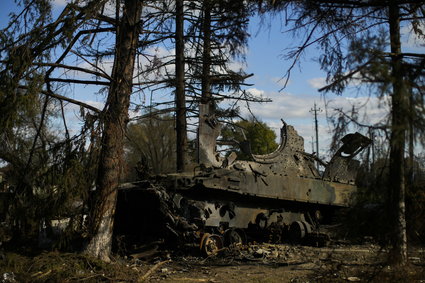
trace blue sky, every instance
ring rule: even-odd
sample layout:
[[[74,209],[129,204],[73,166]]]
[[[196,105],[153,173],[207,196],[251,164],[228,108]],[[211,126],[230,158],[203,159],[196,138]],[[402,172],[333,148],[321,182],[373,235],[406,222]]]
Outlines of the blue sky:
[[[289,33],[281,32],[286,28],[281,26],[282,19],[276,17],[271,20],[271,29],[263,28],[259,30],[258,26],[259,18],[251,19],[250,30],[251,36],[247,58],[247,73],[254,73],[252,80],[254,84],[253,88],[264,96],[273,98],[273,103],[259,105],[254,107],[252,112],[276,130],[281,126],[280,117],[288,123],[294,125],[297,130],[304,138],[306,151],[311,152],[311,142],[314,135],[313,116],[310,111],[315,102],[322,110],[319,115],[319,149],[321,157],[326,155],[330,142],[332,127],[327,123],[326,115],[331,113],[333,107],[350,110],[352,105],[363,106],[363,110],[359,113],[361,117],[367,113],[364,117],[363,123],[375,123],[386,119],[389,107],[389,98],[384,98],[382,102],[371,93],[371,97],[365,93],[359,94],[355,91],[356,85],[349,86],[341,97],[331,93],[327,94],[319,93],[318,89],[325,85],[326,73],[320,67],[318,60],[321,51],[316,47],[311,47],[297,66],[292,70],[290,79],[286,88],[281,90],[283,81],[279,81],[284,75],[291,62],[283,58],[288,46],[293,46],[297,39],[292,37]],[[403,52],[414,52],[425,53],[424,39],[418,39],[414,37],[407,26],[401,26]]]
[[[242,65],[247,73],[251,73],[255,75],[247,80],[254,86],[248,88],[252,93],[272,98],[274,102],[251,106],[253,113],[260,119],[265,122],[277,132],[281,124],[280,119],[283,118],[288,124],[292,124],[304,138],[306,151],[311,152],[311,138],[314,134],[313,116],[309,111],[315,103],[323,110],[319,115],[320,151],[322,156],[326,153],[330,139],[330,128],[326,121],[325,106],[323,98],[317,89],[324,85],[324,79],[326,75],[320,68],[316,60],[320,53],[317,49],[312,48],[297,66],[293,69],[289,83],[285,89],[281,91],[283,81],[279,81],[284,75],[290,63],[282,58],[288,46],[293,45],[294,39],[290,34],[282,32],[281,19],[275,16],[271,21],[271,29],[264,27],[259,27],[260,18],[256,17],[250,21],[249,32],[251,36],[246,56],[246,64]],[[348,95],[340,96],[329,94],[326,99],[334,106],[349,109],[354,104],[365,104],[370,114],[369,121],[375,122],[385,116],[386,107],[378,107],[378,100],[372,97]],[[71,97],[80,99],[101,108],[103,103],[103,96],[93,95],[97,88],[85,86],[79,86],[71,89]],[[13,0],[0,0],[2,4],[0,11],[0,28],[6,27],[8,13],[16,8]],[[422,42],[415,41],[410,37],[404,36],[404,45],[407,50],[424,53],[425,47],[417,45]],[[53,0],[57,12],[64,6],[65,0]],[[242,114],[248,115],[248,111],[241,105]],[[408,35],[408,29],[403,27],[404,34]],[[78,109],[70,107],[74,112]],[[75,122],[77,122],[76,115],[74,115]]]

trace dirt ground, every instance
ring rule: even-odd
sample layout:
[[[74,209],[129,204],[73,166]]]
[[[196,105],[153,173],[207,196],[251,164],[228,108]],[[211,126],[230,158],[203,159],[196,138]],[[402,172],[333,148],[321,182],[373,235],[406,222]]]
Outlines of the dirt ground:
[[[388,252],[372,244],[355,246],[351,245],[333,245],[332,247],[320,248],[300,246],[261,244],[263,245],[252,245],[241,250],[231,251],[215,257],[204,259],[184,257],[163,265],[149,278],[148,282],[357,282],[425,282],[424,263],[424,249],[418,248],[411,251],[410,266],[400,270],[394,270],[385,263],[388,257]]]
[[[425,282],[425,247],[411,247],[409,253],[409,266],[400,268],[395,268],[387,265],[388,251],[372,244],[357,245],[335,244],[322,248],[302,246],[262,244],[255,244],[223,251],[218,255],[205,258],[194,256],[168,254],[163,252],[144,260],[140,259],[118,257],[108,264],[76,254],[68,254],[56,252],[46,252],[33,256],[5,252],[0,261],[0,282],[7,282],[239,282],[383,282]]]

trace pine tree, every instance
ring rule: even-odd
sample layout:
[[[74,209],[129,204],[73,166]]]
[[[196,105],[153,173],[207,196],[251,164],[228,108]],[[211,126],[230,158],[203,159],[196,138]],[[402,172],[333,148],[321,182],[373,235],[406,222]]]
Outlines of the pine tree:
[[[423,54],[401,53],[400,25],[402,21],[412,23],[414,33],[420,35],[424,33],[420,27],[424,20],[424,15],[421,7],[424,1],[402,1],[390,0],[377,2],[331,1],[307,1],[303,2],[273,1],[274,9],[290,11],[295,19],[295,30],[305,32],[304,42],[287,56],[295,59],[288,73],[309,46],[317,44],[323,48],[324,52],[320,59],[321,65],[328,73],[328,79],[329,85],[321,90],[342,93],[348,83],[359,75],[367,82],[378,83],[381,92],[378,94],[389,94],[391,98],[391,136],[389,140],[390,148],[390,198],[389,213],[393,222],[391,237],[392,255],[391,259],[396,263],[403,264],[407,262],[407,247],[404,200],[405,194],[404,165],[404,153],[408,120],[409,90],[406,78],[407,73],[405,68],[408,58],[423,58]],[[367,45],[368,34],[378,33],[379,27],[388,32],[389,36],[386,47],[391,49],[390,54],[378,49],[365,49],[362,64],[350,64],[352,53],[345,54],[346,43],[357,42]],[[374,74],[383,74],[383,70],[388,70],[385,77],[374,76],[371,70],[378,67],[379,71]],[[375,78],[368,81],[364,74]],[[382,60],[378,65],[377,60]],[[364,59],[369,56],[369,60]]]
[[[26,6],[21,14],[13,17],[9,26],[2,32],[9,36],[2,38],[1,47],[6,59],[1,63],[6,67],[1,74],[2,94],[1,100],[7,102],[8,116],[1,114],[1,123],[12,128],[20,109],[26,107],[25,100],[33,93],[44,96],[39,124],[27,162],[28,166],[35,161],[34,153],[46,122],[46,111],[52,99],[59,100],[62,106],[64,101],[76,104],[92,112],[83,114],[87,128],[97,123],[97,130],[102,129],[102,139],[96,138],[99,133],[93,130],[90,134],[91,141],[101,140],[97,171],[97,183],[90,206],[89,225],[89,234],[90,242],[85,250],[92,255],[108,261],[111,244],[113,218],[117,192],[122,167],[123,141],[128,120],[128,110],[133,87],[133,74],[137,47],[139,47],[140,18],[142,2],[137,0],[126,0],[122,5],[117,1],[115,7],[116,17],[111,19],[104,11],[109,1],[85,1],[68,4],[54,21],[48,16],[49,4],[45,1],[32,1],[38,4]],[[55,93],[59,83],[107,86],[108,97],[102,111],[83,103]],[[64,114],[65,145],[72,146],[79,142],[81,149],[85,149],[86,134],[70,137],[66,124]],[[89,69],[67,64],[69,54],[75,54],[76,58],[96,58],[95,64],[89,63]],[[71,70],[93,75],[95,80],[85,80],[59,77],[65,74],[58,70]],[[112,55],[114,59],[112,74],[108,75],[100,66],[101,57]],[[112,45],[113,52],[99,47],[102,40],[101,34],[115,35],[116,39]],[[75,150],[63,150],[58,159],[67,160]],[[27,30],[28,22],[21,22],[21,18],[28,19],[29,14],[34,22],[34,28]],[[24,190],[27,194],[33,192],[35,183],[25,185]],[[89,193],[91,182],[87,182],[85,196]],[[89,148],[96,150],[97,144],[93,142]],[[39,216],[47,219],[42,210]],[[105,40],[110,46],[111,40]],[[95,42],[98,47],[92,48]],[[52,147],[58,147],[60,142]]]

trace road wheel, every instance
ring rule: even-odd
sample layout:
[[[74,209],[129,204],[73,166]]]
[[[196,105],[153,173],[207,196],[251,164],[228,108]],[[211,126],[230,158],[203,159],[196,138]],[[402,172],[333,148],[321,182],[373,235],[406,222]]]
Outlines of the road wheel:
[[[202,238],[201,240],[200,247],[201,253],[205,256],[209,256],[217,254],[223,247],[223,241],[221,236],[214,234],[205,233]]]
[[[241,245],[246,244],[246,236],[243,230],[231,228],[231,229],[226,230],[224,234],[224,242],[225,246],[236,245]]]

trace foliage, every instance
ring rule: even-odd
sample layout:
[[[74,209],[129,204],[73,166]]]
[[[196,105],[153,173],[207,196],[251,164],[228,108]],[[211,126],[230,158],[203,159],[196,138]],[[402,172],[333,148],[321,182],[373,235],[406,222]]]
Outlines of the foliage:
[[[51,1],[42,0],[28,1],[16,1],[23,6],[20,13],[10,15],[10,22],[0,33],[0,128],[4,129],[1,134],[0,159],[8,165],[8,181],[14,188],[13,222],[18,230],[23,228],[21,235],[35,239],[39,226],[49,225],[51,219],[80,215],[87,206],[87,201],[95,180],[100,184],[102,178],[96,176],[105,170],[98,170],[99,148],[104,147],[107,142],[118,138],[119,131],[101,142],[99,136],[111,129],[103,124],[111,114],[106,112],[114,107],[114,94],[107,99],[103,112],[78,101],[69,98],[71,85],[97,85],[99,94],[107,92],[110,85],[124,80],[110,77],[123,74],[119,72],[110,74],[108,67],[116,58],[111,59],[118,47],[112,46],[116,41],[119,45],[122,41],[114,39],[122,29],[117,26],[123,18],[121,11],[126,1],[74,1],[66,5],[62,11],[53,18],[51,12]],[[174,11],[173,1],[144,1],[151,8],[143,10],[142,21],[136,23],[141,27],[133,30],[143,33],[134,42],[138,43],[137,52],[138,68],[129,68],[136,70],[138,82],[131,86],[144,97],[143,91],[173,88],[175,76],[169,68],[164,71],[164,66],[174,64],[175,60],[169,56],[165,64],[151,49],[163,45],[172,44]],[[214,56],[222,56],[215,61],[227,66],[230,61],[229,54],[236,55],[246,43],[247,16],[243,1],[212,1],[215,11],[214,25],[222,30],[215,34]],[[173,122],[158,124],[151,119],[150,122],[142,122],[140,128],[148,133],[142,133],[133,126],[135,135],[129,143],[137,153],[131,158],[140,158],[141,154],[147,155],[155,173],[173,171],[174,146]],[[64,106],[66,101],[82,106],[80,118],[85,122],[81,131],[69,128]],[[234,72],[221,81],[221,86],[231,83],[235,86],[244,79]],[[202,17],[198,17],[196,23],[198,31],[185,37],[201,43],[199,28],[202,23]],[[195,14],[188,13],[192,2],[186,1],[186,23],[192,24]],[[112,15],[106,11],[110,2],[115,2],[116,13]],[[133,140],[142,141],[146,150],[141,151]],[[123,110],[123,117],[113,121],[127,121],[127,109]],[[63,124],[55,130],[49,122],[54,121]],[[89,75],[92,79],[82,80],[81,76]],[[69,226],[70,230],[79,225],[74,225],[72,220]],[[156,143],[148,142],[147,138],[162,142]],[[188,65],[195,65],[194,61],[187,61]],[[135,109],[140,110],[140,102]],[[117,149],[116,157],[122,149]],[[120,166],[110,166],[113,170]],[[193,71],[186,73],[195,76]],[[212,69],[217,68],[214,62]],[[130,97],[131,89],[126,96]],[[84,111],[84,107],[91,111]]]
[[[47,232],[50,241],[52,237],[51,219],[69,218],[69,224],[65,233],[67,237],[61,239],[62,243],[77,230],[81,231],[82,225],[77,225],[85,208],[86,201],[96,175],[97,165],[98,132],[99,128],[94,115],[81,111],[81,117],[84,121],[84,126],[71,135],[65,119],[63,99],[54,93],[60,88],[52,82],[54,76],[59,75],[53,71],[59,66],[69,49],[63,49],[74,44],[71,40],[76,30],[82,26],[98,9],[105,1],[76,1],[72,4],[68,4],[56,18],[52,19],[52,1],[37,0],[33,1],[15,1],[21,9],[17,14],[11,13],[9,23],[0,32],[0,129],[0,163],[6,164],[5,175],[12,197],[7,219],[15,232],[14,240],[37,241],[39,231]],[[62,128],[55,125],[57,121],[64,123]]]
[[[251,118],[252,119],[239,121],[234,124],[233,127],[227,126],[222,130],[222,139],[229,141],[234,141],[239,144],[247,140],[250,144],[251,150],[253,154],[264,154],[269,153],[275,150],[278,146],[276,142],[276,135],[273,130],[269,127],[263,122],[254,120],[255,119]],[[239,159],[244,160],[248,160],[252,158],[249,155],[241,150],[240,147],[233,147],[232,150],[236,152]]]
[[[128,125],[126,142],[125,147],[125,152],[127,167],[127,180],[134,180],[138,179],[135,168],[138,166],[144,166],[143,170],[148,172],[139,172],[143,174],[149,173],[156,174],[175,172],[175,158],[176,134],[174,130],[174,121],[172,116],[168,115],[148,115],[146,117]]]
[[[421,26],[425,23],[424,18],[423,2],[385,1],[374,3],[322,1],[307,1],[299,5],[294,5],[293,14],[296,18],[295,31],[307,31],[300,45],[287,55],[294,58],[288,73],[308,47],[314,45],[319,45],[323,51],[319,59],[321,66],[328,74],[328,85],[319,91],[331,91],[341,95],[354,80],[359,79],[363,83],[373,83],[379,91],[377,94],[383,102],[385,97],[391,100],[388,127],[391,131],[387,135],[390,150],[388,188],[389,197],[386,209],[392,229],[387,231],[391,234],[392,258],[393,263],[402,264],[407,263],[406,223],[405,214],[405,151],[406,135],[409,129],[409,146],[410,160],[413,160],[414,139],[424,130],[422,121],[418,123],[414,118],[418,118],[417,112],[423,113],[424,105],[416,102],[423,101],[421,78],[425,75],[422,67],[424,59],[422,54],[403,53],[400,31],[402,24],[410,23],[415,34],[423,37],[423,32]],[[416,86],[420,99],[415,99],[412,86]],[[350,120],[358,126],[363,126],[354,118]],[[409,72],[416,75],[408,76]]]
[[[120,50],[111,42],[122,43],[124,40],[115,40],[118,32],[131,25],[117,26],[125,18],[120,11],[126,1],[115,1],[115,19],[105,12],[105,3],[114,1],[72,1],[54,21],[51,15],[51,1],[43,0],[23,1],[22,14],[11,14],[10,23],[0,33],[0,161],[8,164],[7,178],[13,189],[14,200],[10,212],[18,235],[36,238],[39,227],[50,229],[50,219],[70,218],[69,230],[74,230],[86,208],[86,203],[98,173],[99,149],[110,141],[119,140],[110,150],[110,162],[100,174],[107,172],[111,178],[104,182],[111,189],[105,193],[116,192],[122,145],[121,137],[127,122],[130,94],[136,92],[145,98],[145,91],[169,90],[175,87],[175,72],[169,67],[175,64],[176,58],[170,54],[163,58],[151,50],[164,45],[173,45],[174,1],[143,1],[149,8],[143,9],[142,20],[138,21],[133,42],[139,44],[137,51],[138,69],[117,59],[132,72],[124,79],[116,79],[123,74],[116,63],[112,75],[107,70],[115,51]],[[416,54],[388,54],[388,2],[376,3],[325,1],[270,1],[272,8],[287,12],[288,22],[293,22],[303,44],[287,55],[294,61],[287,74],[309,46],[319,45],[324,51],[319,60],[328,75],[329,85],[324,89],[340,94],[355,81],[383,98],[390,94],[396,78],[391,65],[395,59],[402,61],[402,71],[397,74],[410,94],[410,108],[401,109],[408,117],[415,140],[424,141],[425,122],[424,118],[423,87],[425,60]],[[227,98],[251,101],[259,100],[243,90],[244,81],[249,75],[231,68],[232,59],[243,58],[248,37],[247,26],[251,8],[247,1],[218,0],[214,1],[185,1],[186,45],[186,82],[187,106],[193,110],[206,93],[211,93],[211,101]],[[172,117],[155,115],[128,126],[129,131],[126,152],[130,171],[140,159],[145,160],[156,174],[173,171],[175,144]],[[118,93],[110,92],[103,112],[90,109],[101,114],[81,114],[85,126],[71,135],[66,122],[63,104],[69,98],[53,93],[67,90],[62,84],[97,85],[100,93],[115,84],[114,90],[127,91]],[[276,148],[275,135],[265,124],[252,120],[235,123],[236,131],[226,126],[222,137],[240,142],[249,139],[253,154],[264,154]],[[411,23],[413,32],[423,37],[423,9],[412,2],[403,2],[400,6],[403,13],[401,19]],[[366,191],[363,197],[380,203],[384,198],[386,175],[373,175],[366,178],[368,187],[377,191]],[[423,185],[413,183],[407,193],[409,214],[422,210]],[[357,109],[353,109],[351,115],[342,114],[334,120],[338,130],[336,136],[341,135],[353,121],[360,128]],[[101,143],[99,136],[113,127],[102,127],[103,122],[118,112],[110,121],[123,123]],[[380,138],[389,136],[387,124],[368,126],[372,134],[380,130]],[[115,111],[114,99],[120,94],[125,98],[120,109]],[[54,119],[64,122],[61,129],[54,130],[50,123]],[[91,81],[70,74],[75,73],[93,76]],[[242,159],[249,159],[248,155],[235,148]],[[381,160],[372,160],[373,166],[386,167],[380,165]],[[132,47],[128,55],[121,58],[133,58]],[[161,105],[174,105],[175,100],[171,100]],[[135,106],[138,111],[145,101]],[[409,224],[421,222],[417,218]],[[99,197],[100,208],[104,199]],[[101,210],[98,220],[104,217]],[[90,68],[79,68],[85,64]],[[139,72],[133,76],[132,70]]]
[[[223,96],[222,91],[228,91],[227,98],[237,98],[242,95],[247,95],[240,90],[247,75],[242,69],[236,70],[232,70],[231,65],[232,59],[237,58],[244,60],[244,55],[248,37],[248,17],[250,14],[250,8],[244,1],[214,0],[212,1],[190,1],[189,10],[192,16],[189,20],[190,24],[187,31],[188,37],[188,48],[195,51],[188,54],[189,70],[191,74],[188,85],[188,90],[192,93],[199,95],[200,86],[206,75],[211,84],[211,89],[207,91],[219,97]],[[209,19],[208,23],[205,22]]]
[[[387,158],[380,158],[367,168],[364,164],[359,171],[356,182],[359,188],[356,197],[356,201],[354,206],[344,211],[340,216],[343,225],[340,230],[343,237],[356,240],[361,242],[366,238],[371,237],[377,242],[383,245],[387,245],[390,240],[391,223],[390,215],[386,212],[388,208],[389,189],[387,184],[390,178],[389,173],[389,163]],[[416,159],[413,179],[406,188],[406,216],[408,240],[412,243],[425,243],[425,226],[423,222],[425,215],[425,168]]]
[[[31,132],[36,132],[31,123],[27,123],[19,127],[14,127],[17,133],[9,135],[2,133],[2,138],[7,141],[0,148],[0,159],[7,161],[8,165],[5,173],[5,177],[12,193],[12,201],[8,213],[15,235],[14,240],[21,240],[26,241],[37,238],[41,227],[45,228],[49,239],[53,240],[52,228],[50,224],[51,220],[69,218],[69,224],[57,243],[63,246],[71,238],[75,236],[75,232],[81,233],[83,227],[81,222],[89,192],[96,175],[98,157],[97,146],[92,146],[98,142],[96,135],[91,135],[91,147],[86,147],[87,135],[92,129],[87,129],[80,133],[80,138],[68,139],[61,142],[47,127],[43,127],[39,138],[33,150],[33,144],[34,138]]]

